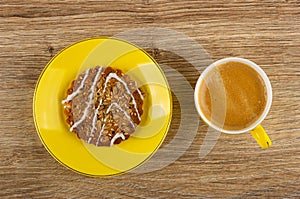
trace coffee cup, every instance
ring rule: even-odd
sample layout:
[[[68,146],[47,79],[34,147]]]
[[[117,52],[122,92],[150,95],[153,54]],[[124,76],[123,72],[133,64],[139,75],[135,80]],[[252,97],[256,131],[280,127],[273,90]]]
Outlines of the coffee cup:
[[[198,113],[204,122],[214,129],[220,132],[230,134],[238,134],[250,132],[257,142],[262,148],[267,148],[271,146],[272,142],[261,125],[261,123],[267,115],[270,109],[272,102],[272,88],[269,80],[266,74],[258,65],[251,61],[246,59],[234,57],[230,57],[219,60],[211,64],[203,71],[198,80],[195,89],[194,95],[195,105]]]

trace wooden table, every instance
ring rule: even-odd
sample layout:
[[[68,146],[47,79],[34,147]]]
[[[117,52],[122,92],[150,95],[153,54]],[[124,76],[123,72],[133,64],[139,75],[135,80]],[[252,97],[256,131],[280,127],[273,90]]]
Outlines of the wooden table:
[[[153,0],[81,1],[38,1],[2,0],[0,7],[0,111],[0,198],[208,198],[220,198],[272,197],[300,198],[300,56],[300,2],[295,0],[275,1],[181,1]],[[176,161],[159,170],[147,173],[130,173],[118,176],[105,178],[93,178],[80,175],[62,166],[49,155],[39,139],[33,122],[32,109],[33,94],[36,82],[45,65],[53,56],[65,47],[79,40],[96,36],[113,36],[127,29],[157,27],[168,28],[184,34],[199,43],[207,52],[213,60],[231,56],[245,57],[259,64],[268,75],[273,86],[274,98],[271,111],[263,123],[273,142],[273,146],[266,150],[261,150],[249,133],[233,136],[222,134],[211,152],[203,158],[199,158],[199,150],[204,141],[206,126],[199,121],[198,133],[189,147]],[[157,59],[159,63],[167,64],[181,73],[193,88],[200,73],[194,70],[183,58],[156,48],[146,50]],[[175,96],[173,119],[164,146],[172,140],[176,133],[180,119],[180,106]],[[199,66],[202,71],[206,66]]]

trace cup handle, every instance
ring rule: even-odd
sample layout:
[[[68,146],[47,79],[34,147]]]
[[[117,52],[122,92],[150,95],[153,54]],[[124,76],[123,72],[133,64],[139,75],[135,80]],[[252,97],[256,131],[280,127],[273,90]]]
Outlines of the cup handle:
[[[260,146],[265,149],[270,147],[272,144],[272,143],[269,137],[261,125],[258,125],[257,127],[250,131],[252,135]]]

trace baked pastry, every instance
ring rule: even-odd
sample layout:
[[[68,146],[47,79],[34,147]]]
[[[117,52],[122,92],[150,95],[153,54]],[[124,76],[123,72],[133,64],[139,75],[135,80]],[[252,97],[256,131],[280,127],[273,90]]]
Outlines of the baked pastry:
[[[135,130],[137,126],[141,121],[141,117],[143,113],[143,105],[144,97],[140,88],[137,87],[137,83],[119,69],[114,69],[110,67],[105,68],[99,66],[87,70],[79,75],[71,84],[67,91],[67,96],[62,102],[66,121],[70,128],[70,131],[76,133],[79,138],[89,143],[99,146],[109,146],[120,143],[122,140],[126,140]]]

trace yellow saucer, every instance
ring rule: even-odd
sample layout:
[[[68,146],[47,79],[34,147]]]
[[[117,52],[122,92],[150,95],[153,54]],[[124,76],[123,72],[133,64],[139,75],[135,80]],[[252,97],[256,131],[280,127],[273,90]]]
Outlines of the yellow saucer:
[[[120,174],[128,171],[138,166],[151,157],[156,150],[160,147],[167,133],[170,123],[172,115],[172,104],[171,95],[166,77],[156,62],[145,51],[134,45],[118,39],[112,38],[101,37],[84,40],[74,44],[66,48],[56,55],[47,65],[40,76],[35,89],[33,104],[33,112],[35,124],[38,134],[45,147],[54,158],[63,165],[79,173],[91,176],[108,176]],[[104,67],[109,66],[120,69],[129,75],[142,87],[146,94],[143,107],[144,111],[141,123],[129,139],[111,147],[97,147],[91,144],[88,144],[78,138],[74,133],[70,132],[65,120],[63,112],[63,107],[61,101],[66,97],[66,90],[72,81],[82,72],[88,69],[99,65]]]

